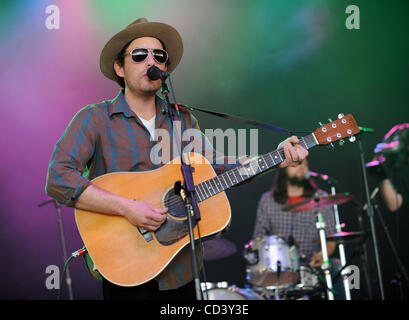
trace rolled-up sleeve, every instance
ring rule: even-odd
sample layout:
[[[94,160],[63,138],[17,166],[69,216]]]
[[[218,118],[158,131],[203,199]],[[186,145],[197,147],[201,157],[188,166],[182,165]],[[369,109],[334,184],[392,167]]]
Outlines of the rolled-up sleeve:
[[[53,152],[48,169],[46,184],[46,193],[60,203],[70,207],[74,207],[77,200],[80,195],[91,183],[84,173],[87,168],[87,164],[93,156],[95,148],[95,144],[97,135],[95,123],[95,110],[91,107],[85,107],[76,114],[55,146]]]

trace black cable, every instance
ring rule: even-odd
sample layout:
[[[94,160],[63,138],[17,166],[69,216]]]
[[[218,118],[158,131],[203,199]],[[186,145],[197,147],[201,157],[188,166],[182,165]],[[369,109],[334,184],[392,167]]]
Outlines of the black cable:
[[[58,300],[60,300],[61,299],[61,295],[63,283],[64,275],[68,266],[68,265],[73,258],[76,258],[80,256],[86,252],[87,250],[85,246],[82,247],[82,248],[72,253],[69,258],[65,261],[63,268],[62,273],[60,277],[60,283],[58,296]]]
[[[62,273],[60,277],[60,283],[58,295],[58,300],[61,300],[61,295],[63,283],[64,277],[65,272],[70,262],[74,257],[72,254],[65,262],[63,268]]]

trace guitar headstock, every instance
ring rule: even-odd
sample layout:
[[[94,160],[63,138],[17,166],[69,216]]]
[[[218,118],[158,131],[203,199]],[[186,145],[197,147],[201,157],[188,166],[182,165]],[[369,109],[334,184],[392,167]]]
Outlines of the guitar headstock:
[[[338,119],[327,124],[315,130],[314,133],[315,136],[320,145],[324,145],[331,144],[337,141],[343,141],[342,139],[349,137],[351,142],[355,141],[354,135],[360,132],[360,130],[354,118],[351,114],[344,116],[343,114],[339,114]]]

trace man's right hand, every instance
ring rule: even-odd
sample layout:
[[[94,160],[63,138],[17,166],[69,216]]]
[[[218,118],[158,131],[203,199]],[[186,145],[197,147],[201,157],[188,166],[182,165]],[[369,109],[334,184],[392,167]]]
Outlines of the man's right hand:
[[[149,231],[156,231],[165,221],[168,208],[158,208],[146,202],[128,199],[103,190],[91,184],[83,192],[79,197],[75,205],[76,208],[110,215],[123,216],[129,220],[131,224],[145,229]]]
[[[158,229],[166,220],[166,212],[169,210],[166,208],[159,208],[152,205],[146,202],[142,201],[133,200],[129,200],[127,204],[124,209],[123,214],[133,225],[141,227],[149,231],[154,231]]]

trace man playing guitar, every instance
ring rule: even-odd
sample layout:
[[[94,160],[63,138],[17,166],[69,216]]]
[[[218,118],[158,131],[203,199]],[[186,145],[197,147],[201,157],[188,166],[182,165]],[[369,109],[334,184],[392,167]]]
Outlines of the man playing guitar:
[[[147,70],[153,65],[164,71],[172,72],[180,61],[183,51],[182,39],[177,31],[167,24],[150,22],[143,18],[135,21],[110,39],[102,51],[100,58],[101,71],[107,78],[118,83],[123,88],[114,99],[84,107],[74,117],[55,147],[50,163],[47,178],[46,192],[60,203],[70,207],[95,213],[101,216],[124,217],[132,225],[150,232],[158,230],[167,218],[168,207],[150,202],[126,197],[99,186],[91,180],[106,174],[121,172],[137,172],[157,169],[161,166],[153,164],[150,157],[150,151],[154,145],[152,139],[156,128],[170,130],[166,112],[163,112],[165,102],[156,94],[162,84],[160,79],[152,81],[147,75]],[[138,285],[118,285],[104,278],[103,283],[104,299],[195,299],[195,292],[192,280],[190,252],[185,247],[155,278]],[[279,167],[296,166],[308,156],[308,151],[300,145],[297,137],[293,136],[281,143],[280,147],[284,149],[284,158]],[[182,111],[181,116],[186,128],[199,128],[197,121],[188,111]],[[222,172],[233,167],[230,165],[215,167]],[[125,263],[113,266],[119,271]],[[112,242],[121,236],[112,236]],[[241,159],[241,164],[250,159]],[[117,262],[112,258],[112,263]],[[125,220],[121,219],[120,224]]]

